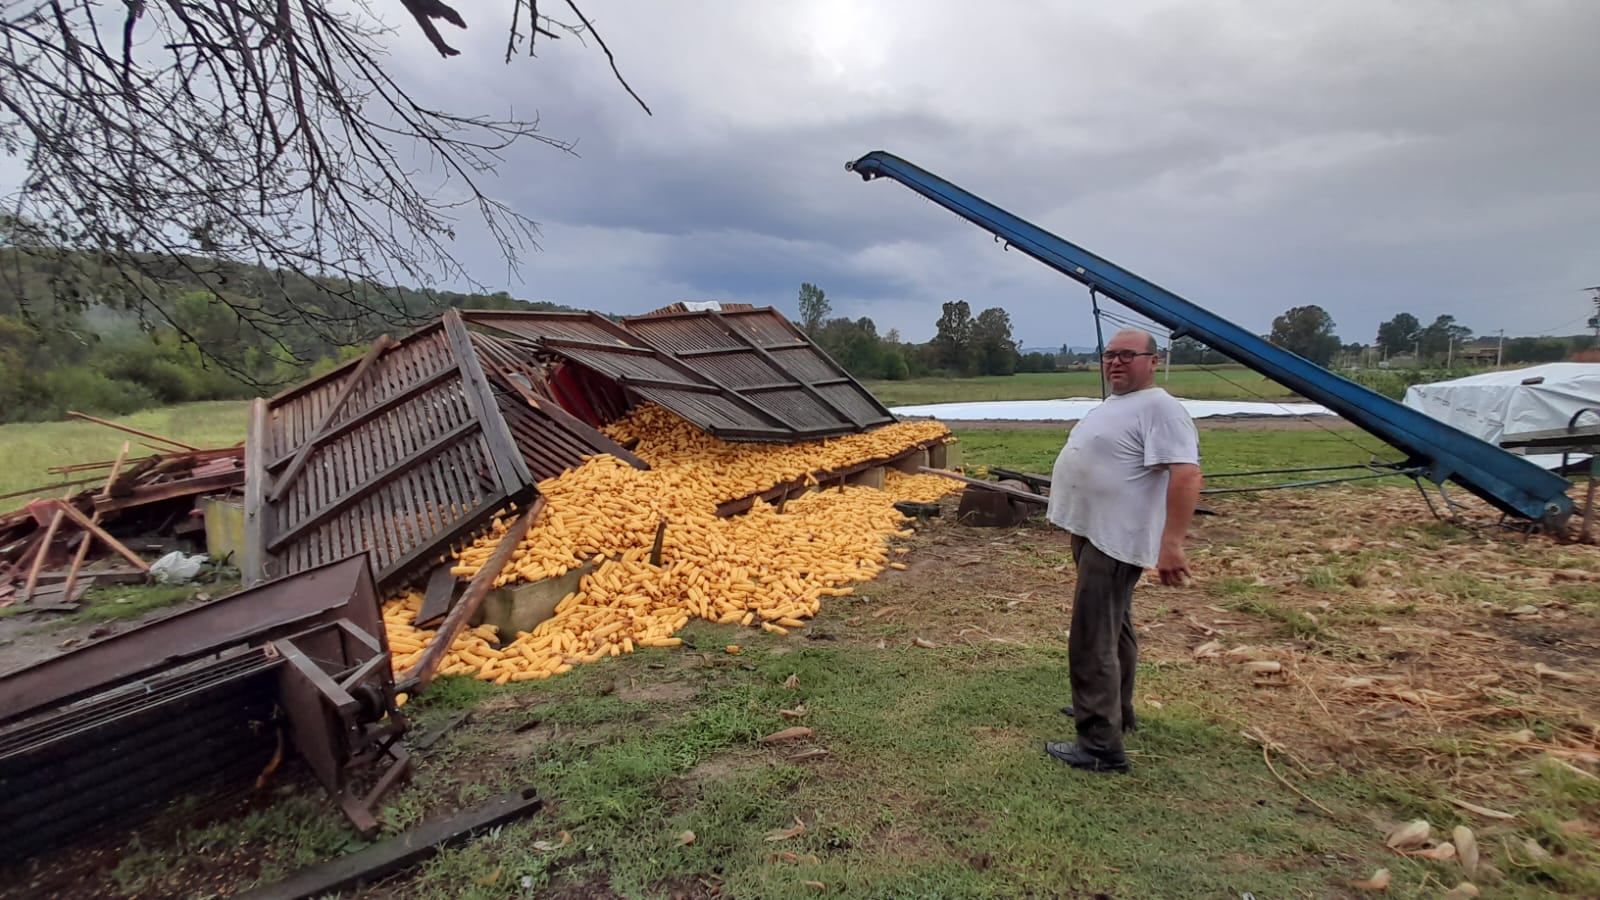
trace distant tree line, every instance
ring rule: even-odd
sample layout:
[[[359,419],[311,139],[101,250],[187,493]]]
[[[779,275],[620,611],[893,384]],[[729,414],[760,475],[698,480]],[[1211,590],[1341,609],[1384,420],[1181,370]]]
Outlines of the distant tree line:
[[[1453,315],[1442,314],[1425,326],[1413,313],[1401,312],[1381,324],[1372,343],[1341,342],[1330,314],[1318,305],[1293,307],[1274,319],[1268,340],[1322,366],[1357,368],[1401,364],[1414,367],[1506,365],[1560,361],[1594,346],[1594,339],[1585,335],[1502,338],[1475,336],[1472,329],[1458,322]],[[1178,350],[1181,341],[1174,342],[1173,363],[1204,361],[1190,358],[1201,346],[1189,340],[1181,360]]]
[[[298,275],[233,264],[207,266],[213,281],[165,298],[166,320],[156,325],[123,300],[131,294],[122,273],[108,269],[101,279],[84,279],[85,260],[14,246],[0,247],[0,422],[58,419],[69,409],[111,415],[180,402],[246,398],[313,377],[358,354],[380,333],[399,334],[433,319],[444,309],[573,310],[555,303],[522,301],[505,293],[471,294],[349,284],[335,293]],[[824,290],[809,282],[800,287],[798,328],[853,376],[865,379],[996,376],[1097,366],[1093,352],[1021,352],[1008,311],[996,306],[975,311],[966,299],[942,303],[933,338],[922,344],[904,341],[895,328],[881,335],[871,317],[836,317]],[[1373,343],[1341,342],[1330,314],[1317,305],[1293,307],[1274,319],[1267,340],[1332,369],[1405,369],[1404,377],[1391,372],[1373,386],[1391,394],[1449,361],[1450,371],[1483,364],[1486,350],[1453,316],[1441,315],[1426,327],[1411,313],[1400,313],[1382,324]],[[1565,359],[1594,345],[1589,336],[1506,338],[1493,352],[1507,365]],[[1174,365],[1216,365],[1232,361],[1191,337],[1171,340],[1169,362]],[[390,298],[382,305],[363,302],[368,293],[398,298],[406,321],[396,322]],[[87,296],[59,303],[64,272]],[[234,292],[229,304],[215,302],[217,289]],[[240,314],[254,307],[264,315]]]
[[[157,323],[121,302],[123,276],[108,270],[100,283],[90,280],[87,302],[59,302],[59,278],[68,267],[81,279],[85,262],[11,248],[0,250],[0,422],[54,420],[71,410],[112,415],[181,402],[246,398],[303,381],[361,353],[372,339],[386,331],[397,336],[436,317],[445,307],[492,309],[567,309],[550,303],[526,303],[501,292],[493,294],[425,293],[404,289],[388,293],[402,302],[406,321],[396,322],[392,310],[360,302],[367,289],[356,284],[335,295],[301,277],[243,266],[224,266],[225,289],[235,291],[233,304],[217,303],[211,285],[181,292],[162,301],[169,321]],[[253,320],[238,311],[241,306],[257,307],[268,314]],[[297,311],[293,317],[273,315],[292,306]],[[282,324],[263,327],[262,319],[278,319]]]
[[[829,318],[833,308],[822,289],[808,282],[800,286],[798,326],[812,341],[851,374],[858,378],[898,380],[933,376],[966,377],[982,375],[1007,375],[1029,371],[1053,371],[1057,366],[1056,356],[1048,353],[1020,353],[1008,311],[998,307],[982,309],[975,317],[970,304],[963,299],[943,303],[934,338],[923,344],[905,343],[895,328],[880,337],[872,318]]]

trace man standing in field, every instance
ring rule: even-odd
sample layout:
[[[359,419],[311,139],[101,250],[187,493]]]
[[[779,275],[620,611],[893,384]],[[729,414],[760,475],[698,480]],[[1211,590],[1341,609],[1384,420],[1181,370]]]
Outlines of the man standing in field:
[[[1071,431],[1053,469],[1047,517],[1070,534],[1077,575],[1069,642],[1069,669],[1073,705],[1064,709],[1076,719],[1077,741],[1045,743],[1047,754],[1074,767],[1095,771],[1128,771],[1122,732],[1135,728],[1133,704],[1137,643],[1131,615],[1134,589],[1145,569],[1156,568],[1163,584],[1180,585],[1190,580],[1184,542],[1202,484],[1196,426],[1180,403],[1155,384],[1157,345],[1152,334],[1130,328],[1113,335],[1102,355],[1102,367],[1111,395],[1082,418]]]

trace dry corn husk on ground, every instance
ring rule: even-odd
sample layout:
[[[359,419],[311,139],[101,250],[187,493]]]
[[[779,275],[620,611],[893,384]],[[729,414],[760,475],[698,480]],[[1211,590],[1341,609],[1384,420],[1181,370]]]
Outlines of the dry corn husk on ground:
[[[694,617],[785,633],[816,614],[824,598],[845,595],[889,566],[890,541],[911,534],[895,501],[933,501],[960,485],[939,476],[888,471],[883,490],[858,486],[811,492],[786,500],[783,511],[761,502],[742,515],[721,519],[714,514],[718,504],[863,461],[889,457],[920,442],[949,435],[944,425],[930,421],[895,423],[869,433],[794,445],[738,444],[718,440],[659,407],[645,406],[607,429],[615,440],[639,439],[635,452],[652,467],[642,472],[610,456],[598,456],[538,486],[548,503],[496,581],[496,586],[558,577],[588,564],[595,566],[557,606],[554,617],[495,646],[500,637],[490,625],[462,631],[441,664],[440,674],[469,674],[498,683],[546,678],[581,664],[647,647],[677,646],[676,632]],[[390,600],[384,612],[396,672],[410,667],[435,634],[412,626],[423,597],[415,589]],[[459,578],[472,578],[494,550],[509,523],[498,519],[488,533],[460,552],[452,571]],[[660,566],[647,560],[661,522],[665,522]]]

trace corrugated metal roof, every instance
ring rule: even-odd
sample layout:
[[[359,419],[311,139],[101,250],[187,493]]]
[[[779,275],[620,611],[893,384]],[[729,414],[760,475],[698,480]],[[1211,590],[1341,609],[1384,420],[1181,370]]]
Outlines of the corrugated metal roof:
[[[707,431],[725,439],[788,442],[860,432],[896,421],[894,415],[773,308],[736,308],[726,303],[721,310],[670,311],[673,307],[614,323],[596,314],[467,312],[468,322],[531,340],[621,384],[643,399],[662,405]]]
[[[416,574],[511,503],[525,504],[537,494],[536,482],[581,464],[584,455],[609,451],[641,467],[638,459],[548,400],[548,386],[528,344],[469,333],[459,315],[451,310],[439,321],[386,346],[382,341],[365,358],[253,405],[246,441],[246,546],[241,568],[248,585],[301,571],[366,551],[380,584],[387,585]]]

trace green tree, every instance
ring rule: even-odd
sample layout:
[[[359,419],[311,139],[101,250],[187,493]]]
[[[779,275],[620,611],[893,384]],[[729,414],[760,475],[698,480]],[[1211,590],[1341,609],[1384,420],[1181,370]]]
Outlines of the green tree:
[[[873,322],[868,316],[853,320],[841,317],[828,320],[816,328],[815,343],[841,366],[856,377],[880,377],[882,366],[882,347]]]
[[[1574,349],[1569,340],[1557,337],[1520,337],[1506,339],[1503,358],[1505,363],[1538,363],[1560,361],[1566,358]]]
[[[943,303],[942,314],[937,323],[935,336],[930,343],[935,363],[939,367],[960,375],[975,375],[976,361],[972,346],[973,324],[970,305],[964,300]]]
[[[971,332],[971,342],[980,373],[992,375],[1011,375],[1017,371],[1019,354],[1017,343],[1013,338],[1011,321],[1008,313],[1002,308],[990,308],[982,311],[974,321]]]
[[[1039,372],[1051,372],[1056,371],[1056,357],[1053,353],[1037,352],[1032,352],[1020,355],[1017,366],[1017,371],[1022,373]]]
[[[1456,323],[1453,315],[1440,315],[1428,326],[1421,331],[1420,338],[1421,350],[1424,357],[1429,358],[1437,357],[1444,358],[1450,355],[1451,347],[1459,347],[1471,338],[1472,330]]]
[[[1274,344],[1297,354],[1319,365],[1325,366],[1342,345],[1334,331],[1334,321],[1322,307],[1313,304],[1292,308],[1274,319],[1269,340]]]
[[[1380,325],[1375,342],[1377,347],[1387,355],[1394,356],[1413,352],[1420,337],[1421,327],[1419,320],[1413,314],[1402,312]]]
[[[798,301],[802,330],[815,341],[819,329],[831,311],[831,306],[826,299],[824,291],[811,283],[804,283],[800,286]]]
[[[1213,364],[1225,361],[1222,355],[1192,337],[1185,336],[1174,339],[1170,346],[1170,362],[1176,365]]]

